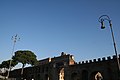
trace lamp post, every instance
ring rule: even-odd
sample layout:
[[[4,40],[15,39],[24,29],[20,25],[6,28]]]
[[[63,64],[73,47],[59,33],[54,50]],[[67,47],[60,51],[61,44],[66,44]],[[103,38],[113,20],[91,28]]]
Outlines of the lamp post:
[[[10,60],[8,72],[6,78],[7,80],[9,77],[9,75],[11,70],[12,58],[14,55],[14,50],[16,41],[20,39],[17,34],[14,36],[12,36],[13,43],[12,56]]]
[[[109,22],[109,24],[111,32],[113,42],[115,54],[116,56],[118,69],[118,72],[120,72],[120,63],[117,52],[116,44],[113,31],[112,27],[112,23],[111,20],[108,15],[104,15],[100,16],[98,21],[101,23],[101,29],[104,29],[105,28],[104,23],[105,20]]]

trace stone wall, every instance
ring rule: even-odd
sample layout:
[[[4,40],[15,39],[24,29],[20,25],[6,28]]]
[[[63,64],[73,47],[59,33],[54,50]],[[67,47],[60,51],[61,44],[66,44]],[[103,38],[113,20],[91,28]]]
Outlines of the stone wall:
[[[38,80],[95,80],[95,76],[98,72],[101,73],[101,74],[103,78],[102,80],[118,80],[118,66],[116,62],[116,56],[110,57],[104,58],[106,57],[91,60],[83,61],[76,63],[75,62],[73,56],[74,55],[67,54],[62,52],[60,56],[51,58],[48,58],[41,60],[39,65],[32,67],[28,67],[24,69],[24,73],[22,76],[20,73],[21,69],[18,69],[10,72],[10,77],[12,78],[16,78],[16,80],[21,80],[19,79],[23,78],[27,80],[33,80],[31,79]],[[120,60],[120,56],[119,54],[119,58]]]

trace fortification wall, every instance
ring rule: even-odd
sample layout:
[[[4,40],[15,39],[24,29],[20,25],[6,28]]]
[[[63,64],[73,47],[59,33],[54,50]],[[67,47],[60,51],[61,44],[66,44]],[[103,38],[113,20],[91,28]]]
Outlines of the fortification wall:
[[[113,57],[110,56],[101,58],[89,60],[83,61],[78,62],[78,63],[76,61],[76,64],[84,64],[95,63],[104,62],[113,60],[117,60],[117,59],[116,55],[111,56]],[[120,53],[118,56],[118,57],[120,61]]]
[[[76,65],[71,65],[65,69],[66,74],[65,72],[66,77],[65,75],[65,80],[71,80],[75,78],[79,80],[81,80],[83,78],[89,78],[89,80],[94,80],[92,79],[96,76],[94,75],[98,73],[96,72],[100,72],[104,78],[104,80],[117,80],[118,78],[118,71],[117,58],[114,54],[111,58],[110,56],[96,59],[83,61],[76,63],[74,64]],[[120,54],[118,57],[120,61]]]

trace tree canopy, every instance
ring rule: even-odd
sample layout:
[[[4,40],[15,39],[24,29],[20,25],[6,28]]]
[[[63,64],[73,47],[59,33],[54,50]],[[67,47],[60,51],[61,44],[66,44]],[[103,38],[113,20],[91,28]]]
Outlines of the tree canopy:
[[[34,66],[37,61],[36,56],[32,51],[24,50],[23,51],[21,50],[17,51],[16,50],[14,57],[13,55],[13,60],[17,61],[18,63],[22,63],[23,65],[30,64],[33,66],[33,64]]]
[[[14,57],[13,55],[13,60],[14,60],[19,63],[22,63],[22,69],[21,74],[23,74],[23,68],[24,68],[26,64],[31,64],[33,67],[37,62],[36,56],[37,57],[32,51],[26,50],[18,50],[20,51],[16,51]]]
[[[4,61],[0,64],[0,68],[5,68],[9,69],[10,65],[10,60],[6,60],[8,61]],[[17,65],[17,62],[13,60],[11,60],[11,68],[12,68]]]
[[[33,66],[37,64],[38,62],[36,58],[37,57],[32,51],[26,50],[18,50],[18,52],[17,50],[11,60],[4,61],[0,64],[0,68],[2,68],[6,69],[4,68],[9,69],[10,68],[11,69],[16,65],[19,63],[22,63],[22,67],[21,74],[23,74],[23,70],[26,64],[29,64]],[[11,61],[11,66],[10,64]]]

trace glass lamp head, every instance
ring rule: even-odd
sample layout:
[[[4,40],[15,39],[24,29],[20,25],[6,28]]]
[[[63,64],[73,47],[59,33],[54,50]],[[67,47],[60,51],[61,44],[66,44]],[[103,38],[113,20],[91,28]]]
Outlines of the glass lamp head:
[[[105,27],[103,21],[101,21],[101,29],[104,29]]]

